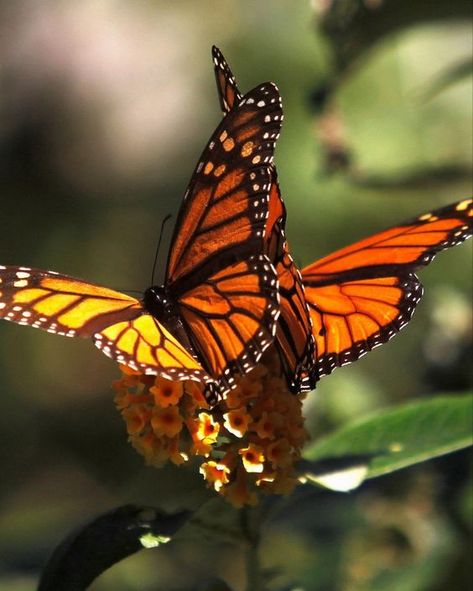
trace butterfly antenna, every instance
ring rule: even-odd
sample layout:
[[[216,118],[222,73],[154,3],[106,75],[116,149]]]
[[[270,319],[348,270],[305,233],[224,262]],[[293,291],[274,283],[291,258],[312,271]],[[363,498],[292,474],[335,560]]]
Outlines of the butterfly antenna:
[[[165,225],[169,219],[171,219],[172,215],[168,214],[162,221],[160,233],[154,261],[151,278],[151,285],[154,285],[154,279],[157,262],[163,235]]]

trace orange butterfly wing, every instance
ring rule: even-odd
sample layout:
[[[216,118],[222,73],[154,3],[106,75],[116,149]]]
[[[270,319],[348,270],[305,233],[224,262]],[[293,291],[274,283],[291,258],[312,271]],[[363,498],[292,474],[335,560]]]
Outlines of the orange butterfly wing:
[[[273,340],[279,308],[276,273],[268,258],[253,255],[263,252],[263,238],[268,209],[272,159],[283,116],[278,90],[271,82],[257,87],[241,98],[237,107],[227,114],[215,131],[199,161],[181,206],[171,244],[166,273],[166,286],[177,305],[180,318],[194,350],[212,376],[219,382],[221,393],[234,386],[234,373],[245,373],[256,364],[263,352]]]
[[[310,310],[317,347],[317,370],[319,376],[331,373],[334,368],[350,363],[372,349],[393,337],[410,319],[424,289],[413,271],[418,267],[429,264],[437,252],[460,243],[471,236],[473,227],[473,208],[471,199],[460,202],[420,216],[414,220],[376,234],[340,250],[304,268],[302,272],[307,302]]]
[[[276,86],[268,82],[257,87],[245,95],[236,108],[229,112],[216,129],[203,152],[192,177],[179,212],[171,242],[166,272],[166,284],[171,287],[173,292],[179,294],[191,283],[198,283],[195,277],[201,278],[225,267],[229,261],[242,260],[260,251],[268,209],[271,169],[276,140],[279,136],[283,116],[280,97]]]
[[[161,375],[170,379],[190,379],[206,381],[212,380],[196,360],[182,346],[157,320],[143,310],[141,303],[134,298],[113,290],[53,272],[14,266],[0,266],[0,318],[65,336],[91,338],[99,349],[108,356],[141,372]]]
[[[194,348],[199,350],[204,365],[222,373],[220,388],[231,388],[234,382],[233,374],[248,371],[263,352],[273,341],[273,333],[267,327],[274,327],[279,310],[277,281],[269,259],[264,255],[255,255],[248,260],[235,263],[216,273],[180,298],[181,317],[188,330]]]
[[[286,212],[277,181],[276,171],[272,166],[271,175],[271,186],[269,196],[269,212],[265,227],[265,250],[275,267],[279,282],[280,310],[275,340],[289,387],[294,392],[310,391],[315,386],[314,374],[315,344],[309,312],[306,305],[301,275],[290,254],[284,230],[286,218]],[[224,114],[237,107],[243,97],[238,88],[234,75],[220,50],[214,46],[212,52],[217,89],[221,108]]]
[[[228,113],[243,97],[239,90],[234,76],[228,64],[220,50],[216,46],[212,46],[212,56],[219,100],[221,109],[224,115]]]
[[[0,299],[2,316],[17,322],[72,336],[93,336],[97,346],[106,354],[118,361],[149,373],[157,373],[182,379],[189,377],[210,381],[208,373],[219,383],[220,390],[224,391],[233,385],[233,372],[247,372],[273,340],[279,307],[276,274],[269,260],[264,255],[254,256],[263,251],[263,238],[268,209],[271,163],[283,116],[278,89],[271,83],[265,83],[250,91],[216,129],[202,155],[192,177],[181,207],[171,243],[166,272],[164,292],[177,310],[177,324],[164,318],[162,322],[147,316],[148,305],[127,296],[64,276],[57,276],[47,272],[8,268],[3,269],[4,279]],[[179,332],[188,350],[173,336],[176,324],[185,330]],[[23,308],[18,308],[17,298],[31,298]],[[194,355],[205,363],[207,372],[195,361]],[[41,291],[31,294],[32,284]],[[237,280],[241,284],[238,294],[235,285]]]

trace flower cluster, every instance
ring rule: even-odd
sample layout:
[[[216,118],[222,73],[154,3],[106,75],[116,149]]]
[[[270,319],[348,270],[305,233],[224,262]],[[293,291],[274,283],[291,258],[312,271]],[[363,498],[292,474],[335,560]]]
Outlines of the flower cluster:
[[[208,485],[237,507],[257,503],[258,491],[284,494],[291,492],[297,482],[294,464],[300,457],[300,449],[309,437],[303,426],[301,399],[290,392],[282,375],[279,359],[274,353],[268,353],[259,365],[246,375],[238,378],[237,385],[214,407],[210,409],[204,396],[204,385],[189,381],[170,381],[160,377],[141,374],[122,366],[123,378],[113,383],[116,393],[115,402],[125,421],[130,441],[137,451],[143,455],[147,463],[159,467],[169,460],[179,466],[195,455],[204,458],[200,471]]]

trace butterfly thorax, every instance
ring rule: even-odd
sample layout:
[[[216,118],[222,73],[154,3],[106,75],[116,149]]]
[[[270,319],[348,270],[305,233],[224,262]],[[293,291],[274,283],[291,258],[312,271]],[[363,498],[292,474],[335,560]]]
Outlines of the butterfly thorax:
[[[194,357],[195,355],[186,331],[182,323],[176,301],[172,294],[167,290],[165,286],[153,286],[144,291],[143,302],[144,309],[160,322],[175,338],[181,342]]]
[[[145,291],[143,299],[144,308],[160,322],[165,325],[167,325],[174,320],[178,318],[178,311],[174,300],[167,290],[164,286],[152,286]]]

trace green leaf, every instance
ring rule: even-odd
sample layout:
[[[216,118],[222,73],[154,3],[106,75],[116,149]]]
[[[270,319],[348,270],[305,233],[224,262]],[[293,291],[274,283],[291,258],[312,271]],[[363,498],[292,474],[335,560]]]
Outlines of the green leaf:
[[[457,396],[449,395],[410,403],[400,407],[379,412],[345,427],[307,448],[304,453],[304,458],[311,461],[301,463],[302,474],[308,478],[334,490],[350,490],[357,487],[363,480],[383,475],[405,467],[473,445],[473,401],[470,395]],[[341,485],[345,473],[346,485]]]
[[[94,579],[115,563],[144,548],[153,548],[170,540],[187,521],[192,513],[184,511],[173,514],[166,514],[155,508],[131,505],[125,505],[101,515],[81,527],[59,544],[46,564],[39,582],[38,591],[84,591]]]

